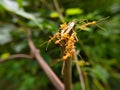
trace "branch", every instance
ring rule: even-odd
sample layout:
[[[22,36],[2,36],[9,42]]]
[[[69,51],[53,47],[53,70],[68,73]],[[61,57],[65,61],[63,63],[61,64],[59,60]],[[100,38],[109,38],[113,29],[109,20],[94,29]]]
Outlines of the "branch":
[[[65,64],[63,76],[64,78],[65,90],[72,90],[72,58],[69,58],[64,62]]]
[[[64,18],[61,11],[58,3],[57,0],[53,0],[53,2],[57,11],[59,15],[60,20],[63,22],[64,22]]]
[[[52,8],[53,5],[52,5],[45,0],[40,0],[41,2],[47,9],[52,10],[53,10],[53,6]]]
[[[26,30],[28,31],[28,40],[29,46],[31,50],[38,62],[41,66],[41,67],[48,77],[53,84],[56,88],[58,90],[64,90],[64,86],[62,82],[60,80],[52,70],[41,56],[39,51],[35,46],[31,38],[31,34],[30,30]]]
[[[14,58],[14,60],[18,58],[23,58],[32,59],[33,57],[29,55],[23,54],[16,54],[9,56],[9,57],[4,59],[0,59],[0,63],[7,62],[5,61],[13,60]]]
[[[76,67],[79,75],[80,83],[81,81],[81,86],[82,90],[85,90],[85,85],[84,78],[82,74],[82,71],[78,64],[78,59],[76,54],[74,54],[75,61]]]

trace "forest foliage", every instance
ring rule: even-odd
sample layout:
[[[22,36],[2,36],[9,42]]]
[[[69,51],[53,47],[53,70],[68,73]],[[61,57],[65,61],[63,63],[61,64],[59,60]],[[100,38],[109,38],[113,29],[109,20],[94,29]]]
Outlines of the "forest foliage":
[[[98,21],[97,25],[101,26],[99,28],[95,25],[88,27],[83,31],[81,30],[77,30],[77,36],[79,41],[75,45],[78,52],[83,58],[87,64],[80,62],[78,63],[82,69],[83,74],[85,80],[86,90],[119,90],[120,88],[120,30],[120,1],[118,0],[78,0],[57,0],[66,23],[75,19],[83,21],[94,21],[92,20]],[[61,59],[60,48],[52,42],[51,42],[46,50],[48,40],[50,39],[49,36],[51,36],[58,31],[60,24],[64,22],[60,18],[59,13],[56,9],[53,0],[0,0],[0,60],[5,59],[14,54],[31,54],[31,52],[28,43],[25,29],[29,29],[32,33],[32,37],[33,41],[38,49],[39,49],[42,56],[57,75],[62,81],[63,78],[61,74],[62,62],[63,61],[57,62],[56,61]],[[5,61],[0,63],[0,90],[42,90],[40,89],[49,90],[53,90],[54,87],[37,62],[34,58],[33,60],[29,59],[20,58],[18,59],[13,59]],[[81,86],[80,87],[80,82],[78,78],[78,73],[74,63],[72,65],[72,76],[73,90],[80,90]],[[107,17],[109,16],[111,17],[105,20],[100,20]],[[103,27],[106,31],[102,31]],[[79,60],[80,58],[79,54],[78,56]]]

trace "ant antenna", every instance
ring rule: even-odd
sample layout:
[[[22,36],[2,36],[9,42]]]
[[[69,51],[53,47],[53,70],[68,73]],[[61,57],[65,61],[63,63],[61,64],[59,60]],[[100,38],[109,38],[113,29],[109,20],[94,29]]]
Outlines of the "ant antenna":
[[[98,23],[107,19],[111,17],[109,16],[106,17],[101,19],[97,21],[96,20],[96,26],[100,28],[101,30],[106,31],[106,29],[97,24]]]
[[[97,22],[98,23],[107,19],[111,17],[109,16],[106,17],[101,19],[95,22]]]
[[[106,29],[97,24],[95,25],[101,29],[101,30],[106,31]]]

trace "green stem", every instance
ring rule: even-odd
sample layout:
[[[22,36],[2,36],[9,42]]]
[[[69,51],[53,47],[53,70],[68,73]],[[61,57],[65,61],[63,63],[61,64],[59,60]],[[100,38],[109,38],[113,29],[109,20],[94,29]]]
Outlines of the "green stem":
[[[64,22],[64,18],[60,9],[59,4],[57,0],[53,0],[53,2],[57,11],[59,15],[60,20],[63,22]]]
[[[64,78],[65,90],[72,90],[72,69],[71,65],[72,67],[72,62],[71,58],[70,58],[66,60],[65,63],[64,71],[63,76]]]
[[[74,58],[76,63],[76,67],[78,72],[81,85],[82,90],[85,90],[85,86],[84,77],[83,76],[81,67],[78,65],[78,59],[76,54],[74,54]],[[82,60],[83,60],[83,59],[82,58]]]

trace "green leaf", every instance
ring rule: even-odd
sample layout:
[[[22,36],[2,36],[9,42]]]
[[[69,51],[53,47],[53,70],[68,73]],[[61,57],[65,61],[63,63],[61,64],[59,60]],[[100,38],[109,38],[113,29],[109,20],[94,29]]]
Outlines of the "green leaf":
[[[76,83],[75,83],[73,87],[73,90],[81,90],[80,82]]]
[[[28,19],[30,19],[34,20],[35,18],[32,14],[28,13],[27,13],[21,8],[19,8],[19,6],[16,2],[9,0],[1,0],[0,3],[6,10],[10,11],[15,13]]]
[[[79,8],[70,8],[66,10],[66,15],[73,15],[82,14],[83,12],[83,10]]]
[[[51,18],[58,18],[58,16],[59,16],[57,12],[52,12],[50,15]]]
[[[16,1],[6,0],[0,0],[0,4],[7,10],[21,16],[27,19],[32,20],[35,24],[41,28],[41,27],[38,22],[34,15],[33,15],[30,13],[24,11],[24,9],[19,7],[18,3],[14,2]]]
[[[24,7],[23,6],[23,0],[16,0],[16,1],[19,5],[20,8]]]
[[[103,86],[101,85],[99,81],[94,79],[95,86],[96,85],[99,89],[100,90],[105,90]]]
[[[6,44],[7,43],[11,41],[12,41],[12,37],[11,37],[10,33],[14,28],[14,26],[12,25],[4,25],[0,27],[0,45]]]
[[[4,53],[1,55],[1,59],[5,59],[9,57],[10,55],[10,53]]]
[[[15,45],[13,49],[16,50],[14,51],[18,53],[24,49],[26,45],[25,44],[24,42],[19,42],[21,43],[16,44],[16,47]]]
[[[98,79],[99,80],[101,80],[105,83],[107,83],[108,77],[109,79],[109,75],[108,72],[102,67],[103,66],[97,65],[93,68],[92,73],[92,75]]]

